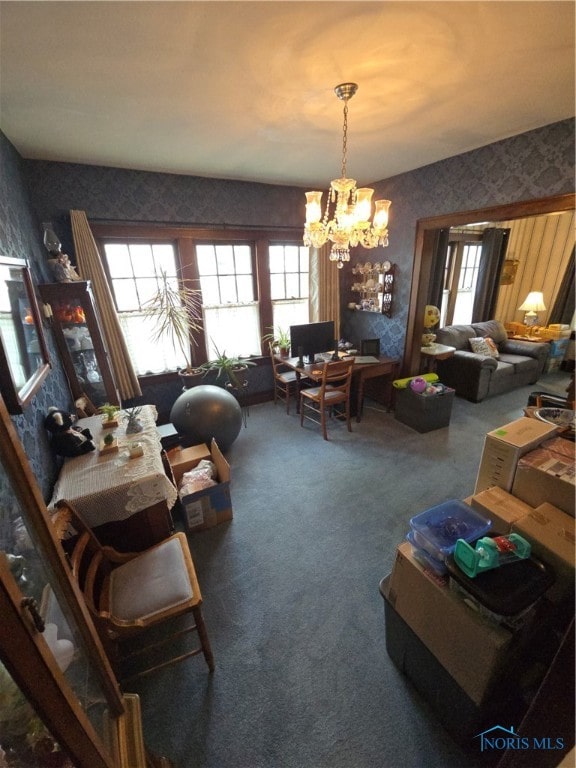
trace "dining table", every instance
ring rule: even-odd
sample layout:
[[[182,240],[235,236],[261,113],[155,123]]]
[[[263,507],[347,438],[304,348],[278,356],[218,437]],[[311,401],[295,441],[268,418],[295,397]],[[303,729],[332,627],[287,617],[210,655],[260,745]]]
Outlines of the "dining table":
[[[95,450],[83,455],[65,459],[54,487],[49,509],[54,507],[58,500],[65,499],[72,504],[83,519],[95,532],[102,543],[110,544],[123,551],[132,550],[139,551],[167,537],[173,530],[171,511],[177,500],[177,492],[156,425],[158,415],[155,406],[147,404],[141,407],[138,419],[142,430],[127,434],[128,414],[120,409],[115,420],[116,427],[105,427],[105,418],[100,414],[76,420],[76,426],[89,429],[95,445]],[[104,445],[105,434],[113,434],[113,445],[111,449]]]

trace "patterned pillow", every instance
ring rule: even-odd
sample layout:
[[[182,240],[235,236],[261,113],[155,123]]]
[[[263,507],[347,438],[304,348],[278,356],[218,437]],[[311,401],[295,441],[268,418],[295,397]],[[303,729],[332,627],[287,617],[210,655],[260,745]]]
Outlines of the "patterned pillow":
[[[482,337],[477,337],[469,339],[470,346],[473,352],[485,356],[497,358],[500,356],[495,342],[489,337],[484,338]]]

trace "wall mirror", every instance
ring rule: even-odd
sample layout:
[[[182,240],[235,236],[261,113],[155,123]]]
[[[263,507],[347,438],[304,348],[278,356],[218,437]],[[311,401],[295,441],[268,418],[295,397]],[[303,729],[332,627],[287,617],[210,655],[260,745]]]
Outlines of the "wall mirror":
[[[420,349],[425,305],[429,303],[428,298],[429,287],[433,277],[432,273],[433,255],[437,237],[442,229],[467,225],[473,222],[499,222],[575,210],[575,197],[573,193],[496,206],[479,210],[459,212],[421,220],[417,223],[415,256],[413,266],[409,313],[407,327],[405,352],[402,369],[405,376],[417,372],[421,363]]]
[[[42,321],[29,269],[24,260],[0,256],[0,391],[10,413],[19,414],[27,407],[45,379],[50,369],[49,357],[42,326]]]

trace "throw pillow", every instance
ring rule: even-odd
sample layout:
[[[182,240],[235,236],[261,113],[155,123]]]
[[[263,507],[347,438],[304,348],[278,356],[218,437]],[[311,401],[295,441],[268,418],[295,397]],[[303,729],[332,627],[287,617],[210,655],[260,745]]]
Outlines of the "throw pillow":
[[[499,358],[499,351],[496,342],[490,337],[486,337],[485,340],[490,348],[491,350],[491,355],[495,358]]]
[[[499,354],[495,344],[491,338],[476,337],[469,340],[470,346],[473,352],[485,356],[497,358]]]

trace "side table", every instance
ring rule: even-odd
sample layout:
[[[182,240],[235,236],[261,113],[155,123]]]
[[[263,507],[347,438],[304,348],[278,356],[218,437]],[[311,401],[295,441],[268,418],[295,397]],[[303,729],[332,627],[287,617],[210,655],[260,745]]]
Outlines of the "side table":
[[[421,354],[425,359],[425,366],[428,372],[433,373],[436,371],[436,364],[438,360],[444,360],[453,356],[457,348],[450,346],[436,343],[429,346],[425,346],[421,347]]]

